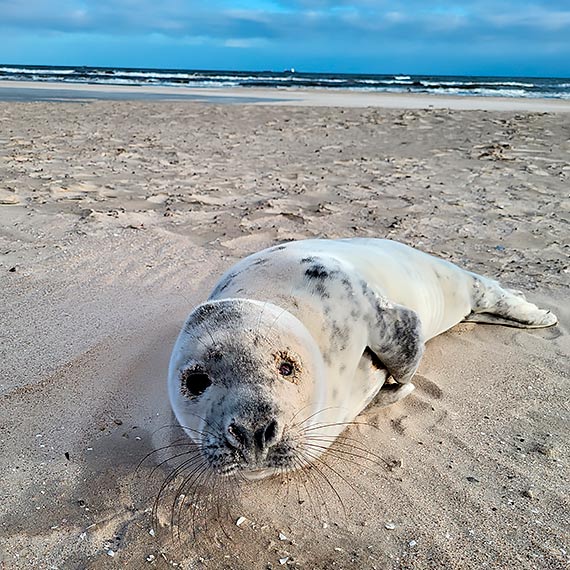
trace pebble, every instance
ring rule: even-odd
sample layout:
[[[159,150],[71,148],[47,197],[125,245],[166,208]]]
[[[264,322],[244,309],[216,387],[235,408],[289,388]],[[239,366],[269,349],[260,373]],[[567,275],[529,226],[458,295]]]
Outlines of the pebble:
[[[239,527],[240,526],[246,521],[246,518],[242,516],[240,516],[237,520],[235,524]]]
[[[392,522],[386,522],[384,525],[387,530],[394,530],[396,527],[396,525]]]
[[[107,555],[111,556],[109,557],[113,557],[115,556],[115,552],[111,549],[110,549],[108,550],[107,551]]]
[[[417,541],[413,540],[410,540],[408,544],[408,545],[410,548],[414,548],[417,544]]]

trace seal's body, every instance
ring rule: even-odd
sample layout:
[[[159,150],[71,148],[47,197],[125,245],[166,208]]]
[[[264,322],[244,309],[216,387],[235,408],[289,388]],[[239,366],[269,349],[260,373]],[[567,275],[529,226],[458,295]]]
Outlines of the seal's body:
[[[465,319],[527,327],[544,327],[556,324],[556,316],[526,301],[520,293],[502,288],[497,282],[460,269],[452,264],[391,240],[369,239],[308,240],[278,245],[245,258],[223,275],[207,302],[197,307],[189,317],[173,350],[169,376],[170,396],[174,412],[190,437],[198,443],[212,470],[222,474],[240,473],[255,478],[302,467],[316,459],[375,396],[381,406],[396,402],[414,389],[410,381],[422,356],[425,342]],[[384,383],[390,375],[393,383]]]

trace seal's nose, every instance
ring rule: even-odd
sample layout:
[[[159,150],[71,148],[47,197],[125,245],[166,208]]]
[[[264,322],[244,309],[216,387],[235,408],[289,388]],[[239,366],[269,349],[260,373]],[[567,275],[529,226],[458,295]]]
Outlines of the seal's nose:
[[[277,420],[273,419],[263,425],[253,429],[248,429],[243,426],[236,423],[232,423],[228,426],[226,436],[227,441],[234,447],[241,449],[251,449],[255,447],[257,451],[264,451],[276,443],[278,436],[278,424]]]

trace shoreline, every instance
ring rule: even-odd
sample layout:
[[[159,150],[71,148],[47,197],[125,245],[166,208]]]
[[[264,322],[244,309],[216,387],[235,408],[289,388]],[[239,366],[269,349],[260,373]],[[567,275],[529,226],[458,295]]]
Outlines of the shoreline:
[[[433,109],[499,111],[514,111],[564,113],[570,112],[570,101],[544,98],[515,98],[447,95],[365,92],[325,89],[260,88],[238,87],[194,88],[182,87],[88,84],[73,84],[62,82],[0,81],[0,101],[49,101],[62,102],[102,100],[160,100],[234,104],[315,107],[339,107],[362,108],[371,107],[397,109]]]

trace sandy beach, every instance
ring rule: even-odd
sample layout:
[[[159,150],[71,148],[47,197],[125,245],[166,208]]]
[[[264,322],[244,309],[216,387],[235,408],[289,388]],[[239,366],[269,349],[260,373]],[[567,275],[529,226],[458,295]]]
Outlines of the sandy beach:
[[[247,89],[241,105],[185,100],[85,100],[80,96],[49,101],[0,101],[0,288],[2,292],[0,410],[0,568],[79,569],[127,568],[238,569],[564,569],[570,566],[569,326],[570,102],[398,96],[322,95],[269,91],[270,96]],[[356,236],[396,239],[527,292],[528,298],[559,315],[559,326],[537,331],[464,323],[428,343],[412,396],[389,409],[370,407],[346,433],[359,457],[327,456],[326,479],[312,472],[246,485],[219,507],[193,495],[171,527],[171,487],[161,496],[154,521],[152,507],[171,466],[163,463],[169,451],[145,456],[179,437],[166,396],[166,370],[172,344],[189,310],[205,298],[221,273],[240,257],[262,248],[293,239]],[[233,103],[245,93],[216,91]]]

